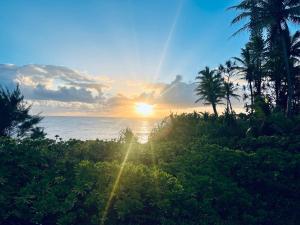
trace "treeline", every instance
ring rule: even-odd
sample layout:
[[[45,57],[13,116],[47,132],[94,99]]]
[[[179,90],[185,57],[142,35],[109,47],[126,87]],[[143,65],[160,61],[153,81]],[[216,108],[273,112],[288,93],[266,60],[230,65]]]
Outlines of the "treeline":
[[[225,67],[221,65],[219,69],[213,70],[207,68],[199,73],[199,85],[196,92],[200,99],[212,105],[215,114],[217,114],[216,105],[226,99],[226,112],[232,111],[230,100],[231,96],[236,98],[237,85],[231,78],[240,78],[245,80],[247,84],[243,86],[243,99],[246,100],[246,108],[248,112],[252,113],[258,105],[264,104],[269,106],[272,110],[284,112],[289,117],[300,113],[300,69],[299,65],[300,55],[300,31],[292,32],[290,26],[300,23],[300,0],[291,1],[283,0],[244,0],[239,4],[230,8],[241,13],[233,19],[232,23],[235,24],[241,21],[246,24],[233,35],[246,31],[250,33],[249,41],[241,51],[240,57],[235,57],[230,61],[226,62]]]

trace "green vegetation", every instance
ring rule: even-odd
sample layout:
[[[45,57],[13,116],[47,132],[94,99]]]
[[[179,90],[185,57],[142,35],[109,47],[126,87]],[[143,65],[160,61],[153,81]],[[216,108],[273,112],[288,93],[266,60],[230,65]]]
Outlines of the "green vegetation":
[[[287,22],[300,23],[300,2],[281,0],[245,0],[232,9],[241,10],[241,14],[234,19],[233,24],[247,17],[247,25],[240,30],[250,30],[250,39],[240,55],[213,70],[207,67],[199,73],[196,93],[199,99],[212,106],[215,115],[204,113],[194,113],[169,116],[152,131],[147,144],[140,144],[130,130],[125,130],[117,141],[108,141],[50,140],[45,138],[40,128],[34,128],[41,118],[30,116],[18,89],[11,93],[2,89],[0,93],[0,136],[0,225],[32,225],[36,224],[51,225],[73,225],[78,224],[93,225],[106,224],[115,225],[119,224],[150,225],[156,224],[169,225],[175,224],[196,225],[298,225],[300,220],[300,92],[299,65],[300,35],[298,31],[291,36]],[[232,99],[239,99],[238,84],[233,81],[240,77],[246,81],[243,94],[246,105],[246,114],[236,114],[233,108]],[[222,115],[218,115],[217,104],[226,104],[226,110]],[[35,129],[38,135],[27,135]]]
[[[262,127],[260,119],[253,121],[253,128],[258,134],[247,132],[249,125],[249,117],[245,115],[232,116],[228,115],[218,117],[193,113],[194,114],[172,115],[153,132],[147,144],[138,144],[128,129],[118,141],[80,141],[76,140],[58,141],[43,139],[26,139],[20,140],[5,138],[0,139],[0,212],[1,224],[88,224],[234,224],[279,224],[297,224],[300,219],[299,211],[300,201],[300,129],[294,125],[299,123],[299,118],[287,121],[283,114],[269,116]]]

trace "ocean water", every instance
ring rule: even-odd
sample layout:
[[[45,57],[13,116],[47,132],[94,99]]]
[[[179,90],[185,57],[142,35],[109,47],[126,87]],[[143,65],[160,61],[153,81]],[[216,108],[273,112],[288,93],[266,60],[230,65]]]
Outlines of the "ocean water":
[[[129,127],[138,138],[139,142],[143,143],[147,142],[149,134],[159,121],[160,120],[148,119],[132,119],[118,118],[96,117],[70,117],[52,116],[48,116],[43,119],[40,126],[44,127],[46,133],[48,138],[54,139],[56,134],[64,140],[72,138],[83,140],[92,140],[97,139],[108,140],[115,139],[119,137],[121,131]]]

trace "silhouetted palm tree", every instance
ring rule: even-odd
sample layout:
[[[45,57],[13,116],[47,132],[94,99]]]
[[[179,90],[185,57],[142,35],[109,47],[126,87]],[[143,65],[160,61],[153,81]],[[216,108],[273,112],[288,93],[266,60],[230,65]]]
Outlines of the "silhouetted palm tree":
[[[274,82],[275,95],[276,107],[280,109],[285,109],[287,104],[287,97],[286,95],[287,91],[286,82],[287,84],[287,79],[285,75],[285,67],[283,57],[279,48],[280,44],[271,43],[273,44],[268,46],[267,58],[267,62],[266,66],[270,80],[270,81]],[[297,102],[295,101],[297,89],[296,87],[297,77],[300,71],[299,63],[300,53],[300,32],[298,31],[293,35],[287,35],[290,37],[287,42],[288,49],[290,58],[290,65],[292,77],[292,83],[293,85],[292,90],[295,92],[293,93],[294,105]]]
[[[247,45],[246,48],[243,48],[240,57],[234,57],[238,64],[235,68],[239,71],[239,74],[241,74],[243,79],[245,79],[248,83],[250,91],[251,108],[251,112],[252,111],[254,103],[253,83],[254,79],[254,67],[252,58],[249,47]]]
[[[224,65],[220,64],[218,70],[224,78],[224,79],[226,82],[230,82],[232,78],[236,76],[236,71],[237,73],[236,66],[236,62],[234,62],[230,60],[229,60],[227,61],[226,61]]]
[[[290,61],[289,62],[290,57],[287,45],[287,41],[288,37],[287,34],[289,29],[287,24],[289,21],[295,23],[300,24],[300,0],[244,0],[239,4],[230,8],[242,11],[231,23],[236,23],[244,19],[248,19],[248,22],[238,31],[247,30],[253,31],[253,29],[258,30],[266,29],[268,36],[268,41],[271,42],[277,41],[279,38],[281,45],[282,51],[286,72],[287,81],[288,85],[287,107],[286,111],[288,116],[291,114],[293,93],[292,74],[291,72]]]
[[[232,114],[233,110],[231,100],[231,98],[235,98],[235,99],[239,100],[239,97],[241,97],[237,94],[235,94],[238,90],[237,84],[236,86],[235,84],[231,82],[227,82],[225,81],[223,85],[224,85],[224,92],[227,104],[227,112],[231,112]]]
[[[290,58],[293,68],[292,67],[293,78],[294,90],[295,90],[293,94],[294,100],[294,110],[295,112],[299,112],[300,106],[300,31],[298,31],[290,38],[289,51],[290,49],[291,60]]]
[[[221,73],[225,75],[229,79],[235,75],[235,62],[233,62],[230,60],[229,60],[225,62],[225,65],[223,65],[221,64],[218,69]]]
[[[222,98],[224,97],[223,80],[220,73],[215,70],[211,70],[209,69],[211,68],[207,67],[205,69],[199,72],[199,76],[196,77],[196,80],[199,80],[198,85],[196,89],[196,95],[200,97],[199,98],[196,102],[196,103],[202,100],[204,101],[204,104],[211,104],[215,115],[218,116],[216,106],[222,102]]]
[[[252,60],[253,68],[253,79],[254,83],[255,91],[254,95],[257,97],[261,97],[262,93],[262,81],[265,75],[265,67],[264,69],[265,63],[265,45],[262,36],[256,35],[252,37],[247,45],[249,48]]]
[[[230,60],[229,60],[225,62],[225,66],[221,64],[218,69],[218,70],[222,75],[224,78],[224,84],[223,82],[224,90],[224,96],[226,100],[226,108],[227,112],[233,112],[232,104],[231,103],[231,98],[234,98],[239,99],[239,95],[235,94],[237,91],[238,90],[237,85],[236,85],[232,82],[232,78],[235,77],[236,73],[236,64]]]

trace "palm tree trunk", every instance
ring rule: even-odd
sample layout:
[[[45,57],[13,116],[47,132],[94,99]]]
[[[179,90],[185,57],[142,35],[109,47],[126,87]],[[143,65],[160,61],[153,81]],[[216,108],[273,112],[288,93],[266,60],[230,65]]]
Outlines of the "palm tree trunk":
[[[287,52],[287,48],[286,43],[285,41],[283,32],[281,30],[281,39],[283,50],[283,54],[285,66],[286,67],[287,79],[288,92],[287,97],[287,104],[286,113],[287,117],[290,117],[292,113],[292,108],[293,90],[293,86],[291,76],[292,76],[291,73],[289,59]]]
[[[212,103],[213,110],[215,115],[218,116],[217,109],[216,108],[216,104],[214,103]]]
[[[258,96],[260,97],[262,92],[262,88],[261,85],[262,81],[260,80],[262,80],[261,75],[262,77],[261,73],[259,73],[258,84]]]
[[[231,114],[233,111],[232,105],[230,100],[229,98],[229,103]]]
[[[256,90],[256,96],[261,97],[262,88],[261,86],[262,80],[262,76],[261,69],[259,65],[259,62],[256,63],[257,71],[257,78],[255,82]]]
[[[254,102],[253,98],[254,98],[253,94],[253,90],[252,83],[253,82],[249,81],[250,93],[251,97],[250,95],[251,99],[251,115],[253,112]]]
[[[226,100],[226,110],[228,114],[230,111],[229,104],[229,100],[227,95]]]
[[[230,97],[227,93],[227,98],[226,96],[227,100],[227,107],[228,113],[232,113],[233,110],[232,109],[231,100],[230,102]]]
[[[276,103],[276,107],[283,109],[280,107],[282,107],[280,103],[279,90],[280,92],[280,81],[276,80],[275,83],[275,91]]]

